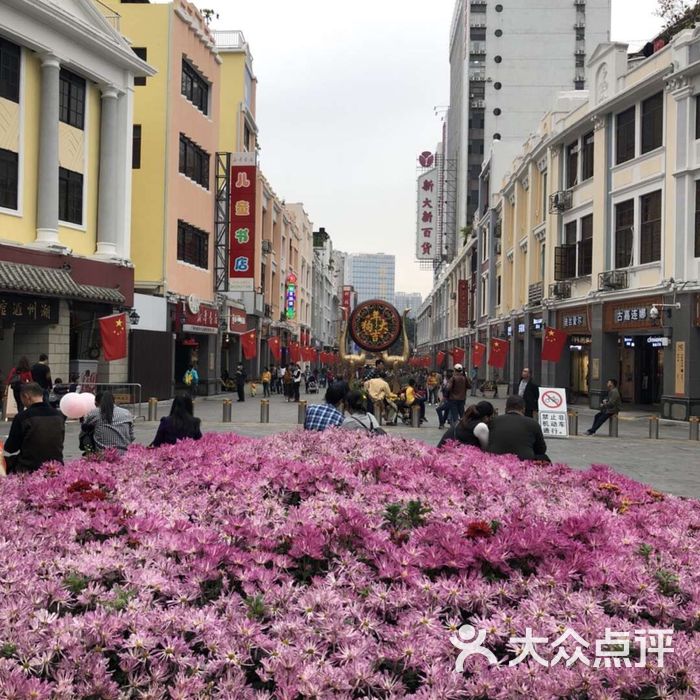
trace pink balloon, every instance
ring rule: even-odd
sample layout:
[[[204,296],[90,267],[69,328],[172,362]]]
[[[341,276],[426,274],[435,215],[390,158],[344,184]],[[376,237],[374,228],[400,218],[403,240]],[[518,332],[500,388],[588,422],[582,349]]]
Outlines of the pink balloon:
[[[59,404],[61,412],[68,418],[76,419],[81,418],[86,415],[87,411],[86,407],[80,395],[74,392],[70,392],[63,396]]]
[[[79,395],[83,404],[85,408],[85,412],[87,413],[95,408],[95,395],[90,392],[81,392]]]

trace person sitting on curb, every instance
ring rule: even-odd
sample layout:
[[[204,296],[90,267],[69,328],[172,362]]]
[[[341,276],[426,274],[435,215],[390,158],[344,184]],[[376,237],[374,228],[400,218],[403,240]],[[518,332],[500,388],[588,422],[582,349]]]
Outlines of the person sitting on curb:
[[[622,403],[617,380],[610,378],[607,383],[608,394],[607,398],[603,400],[600,411],[594,416],[594,421],[592,427],[586,431],[586,435],[594,435],[601,426],[609,419],[613,416],[619,414]]]
[[[347,386],[343,383],[339,382],[330,385],[326,391],[323,404],[313,404],[307,407],[304,425],[304,430],[317,431],[322,431],[330,427],[338,427],[342,425],[344,421],[343,413],[339,409],[347,393]]]
[[[468,407],[459,423],[447,430],[436,447],[442,448],[448,441],[457,441],[463,444],[479,447],[483,452],[487,449],[489,441],[489,428],[495,412],[492,404],[486,400]]]
[[[532,418],[525,416],[525,403],[522,397],[518,395],[511,395],[506,399],[505,415],[497,416],[492,422],[489,435],[488,451],[495,454],[514,454],[522,460],[543,461],[547,462],[551,461],[546,454],[547,446],[539,423]]]
[[[200,419],[195,417],[192,399],[188,396],[179,395],[174,398],[169,416],[161,418],[157,432],[150,447],[158,447],[164,444],[175,444],[178,440],[190,438],[198,441],[202,436]]]

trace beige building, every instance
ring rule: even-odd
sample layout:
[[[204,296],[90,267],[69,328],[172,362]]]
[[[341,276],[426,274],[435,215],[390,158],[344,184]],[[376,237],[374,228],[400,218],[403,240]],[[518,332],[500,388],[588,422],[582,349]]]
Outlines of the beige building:
[[[625,402],[659,406],[663,416],[681,419],[700,414],[700,367],[689,360],[700,351],[700,141],[700,30],[686,30],[648,57],[627,55],[627,45],[601,44],[587,61],[587,92],[563,93],[523,149],[502,183],[489,182],[490,167],[499,156],[499,143],[495,142],[482,171],[480,207],[460,255],[443,274],[419,315],[419,345],[434,351],[460,345],[470,351],[475,342],[499,338],[510,341],[509,363],[500,378],[514,382],[523,366],[531,366],[540,385],[567,387],[597,406],[608,378],[618,379]],[[567,331],[569,338],[559,363],[540,360],[545,326]],[[467,310],[458,318],[457,290],[462,279],[468,287]],[[479,375],[495,378],[494,370],[483,366]]]

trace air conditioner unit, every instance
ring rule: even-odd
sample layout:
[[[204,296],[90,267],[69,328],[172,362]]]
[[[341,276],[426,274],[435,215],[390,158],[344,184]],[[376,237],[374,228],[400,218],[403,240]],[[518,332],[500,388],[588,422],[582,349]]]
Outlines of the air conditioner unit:
[[[262,252],[267,254],[272,252],[273,247],[272,246],[272,241],[263,238],[262,243]]]
[[[571,297],[571,283],[567,281],[561,281],[550,285],[550,297],[553,297],[557,299],[566,299]]]
[[[572,207],[572,195],[571,191],[559,191],[550,195],[550,213],[553,213],[566,211]]]
[[[576,22],[574,26],[575,29],[582,29],[586,27],[585,22],[579,21],[580,22]]]
[[[500,241],[497,241],[495,245],[495,253],[496,255],[500,255],[502,251],[502,246]]]
[[[599,289],[604,290],[609,290],[624,289],[628,287],[628,276],[627,271],[621,270],[611,270],[599,274]]]

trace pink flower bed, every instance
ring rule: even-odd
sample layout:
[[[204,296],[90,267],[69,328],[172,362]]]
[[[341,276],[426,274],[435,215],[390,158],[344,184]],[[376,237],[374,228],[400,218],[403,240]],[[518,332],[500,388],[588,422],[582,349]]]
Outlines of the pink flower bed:
[[[157,450],[135,447],[125,456],[46,469],[29,477],[8,479],[0,485],[0,696],[4,698],[279,698],[538,698],[698,698],[700,686],[700,503],[663,495],[600,466],[585,472],[485,455],[465,447],[439,452],[419,443],[331,431],[324,434],[290,434],[257,441],[224,434]],[[635,666],[640,651],[632,642],[630,668],[560,663],[546,668],[530,659],[509,667],[519,650],[510,640],[529,629],[552,640],[568,627],[592,643],[609,629],[633,634],[637,628],[673,629],[673,650],[659,665]],[[471,655],[462,674],[454,671],[459,651],[449,642],[463,623],[487,632],[485,645],[501,662],[498,666]],[[550,662],[555,652],[542,645],[538,652]]]

